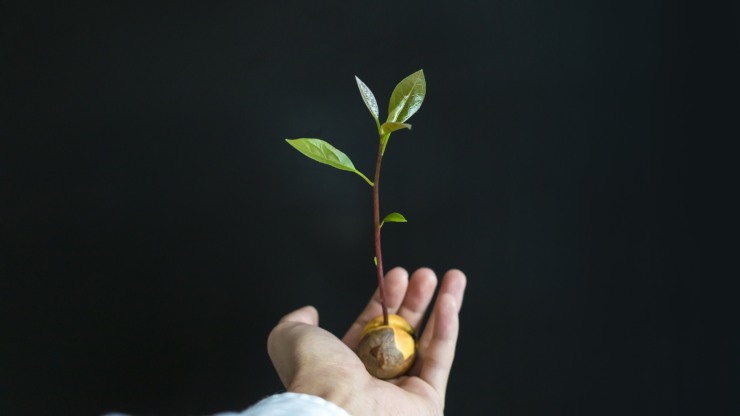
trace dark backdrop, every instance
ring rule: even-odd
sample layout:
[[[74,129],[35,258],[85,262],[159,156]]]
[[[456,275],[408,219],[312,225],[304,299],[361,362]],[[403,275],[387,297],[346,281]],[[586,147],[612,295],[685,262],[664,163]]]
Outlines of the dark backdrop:
[[[363,306],[374,287],[370,189],[356,176],[315,164],[288,147],[283,138],[321,137],[348,153],[362,172],[371,173],[377,143],[373,124],[352,79],[357,74],[374,90],[384,112],[393,86],[405,76],[423,67],[429,92],[410,132],[395,133],[384,163],[382,206],[405,213],[410,223],[386,228],[384,244],[387,265],[463,269],[469,277],[458,355],[448,389],[448,415],[625,414],[738,413],[738,327],[719,323],[717,316],[728,316],[733,296],[710,283],[712,261],[703,258],[717,216],[702,210],[711,195],[736,193],[737,187],[704,180],[702,161],[714,138],[736,141],[737,108],[721,102],[737,102],[738,9],[691,6],[669,1],[612,2],[498,1],[481,2],[227,1],[166,5],[160,2],[22,3],[0,6],[1,199],[0,414],[95,414],[115,410],[144,414],[200,414],[242,408],[282,388],[264,351],[267,332],[284,313],[310,302],[319,308],[323,326],[340,335]],[[718,179],[733,172],[732,164],[713,163]],[[731,247],[710,250],[719,257],[738,255]],[[724,329],[724,336],[710,337],[713,328]]]

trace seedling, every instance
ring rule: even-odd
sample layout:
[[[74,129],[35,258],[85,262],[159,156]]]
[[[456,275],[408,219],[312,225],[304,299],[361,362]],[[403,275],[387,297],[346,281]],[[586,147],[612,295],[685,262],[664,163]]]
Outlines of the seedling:
[[[391,95],[386,122],[380,123],[378,105],[373,93],[359,78],[355,77],[360,93],[376,124],[379,141],[373,182],[356,168],[348,156],[327,142],[316,138],[285,139],[289,144],[309,158],[341,170],[354,172],[372,187],[373,201],[373,214],[375,249],[375,261],[379,294],[382,307],[382,325],[379,317],[368,323],[364,330],[358,353],[370,373],[380,378],[393,378],[408,370],[412,364],[415,353],[415,343],[413,339],[413,332],[409,324],[399,316],[388,314],[384,284],[383,258],[381,248],[381,229],[385,223],[396,222],[407,222],[406,218],[398,212],[391,212],[380,220],[379,184],[381,164],[391,134],[399,130],[411,129],[411,125],[405,122],[420,108],[426,94],[426,84],[423,71],[419,70],[402,80],[395,88]]]

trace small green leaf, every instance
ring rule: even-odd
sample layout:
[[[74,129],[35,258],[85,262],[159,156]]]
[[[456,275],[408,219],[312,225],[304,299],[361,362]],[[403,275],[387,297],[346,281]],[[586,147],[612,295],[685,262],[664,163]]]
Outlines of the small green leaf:
[[[412,124],[393,122],[386,122],[381,126],[381,130],[382,134],[388,134],[395,131],[400,130],[405,128],[410,130],[412,128]]]
[[[394,212],[387,215],[386,216],[380,223],[380,227],[382,227],[385,222],[390,222],[403,223],[407,222],[407,220],[402,214],[395,212]]]
[[[374,256],[373,260],[374,262],[374,264],[377,268],[377,256]]]
[[[424,99],[426,91],[426,84],[423,70],[420,70],[401,81],[395,88],[392,94],[389,105],[388,121],[403,123],[411,117],[420,107]]]
[[[350,171],[354,171],[355,168],[351,160],[342,152],[323,140],[310,138],[301,138],[297,139],[285,139],[289,144],[306,156],[321,163],[327,164],[338,169]]]
[[[369,184],[373,187],[373,183],[364,175],[355,168],[352,162],[347,155],[342,152],[323,140],[311,138],[300,138],[298,139],[285,139],[289,144],[306,156],[314,160],[331,166],[338,169],[354,172],[363,178]]]
[[[377,102],[374,95],[367,85],[363,82],[356,76],[355,76],[358,87],[361,93],[361,95],[367,107],[370,111],[374,119],[378,122],[379,116],[379,111]]]

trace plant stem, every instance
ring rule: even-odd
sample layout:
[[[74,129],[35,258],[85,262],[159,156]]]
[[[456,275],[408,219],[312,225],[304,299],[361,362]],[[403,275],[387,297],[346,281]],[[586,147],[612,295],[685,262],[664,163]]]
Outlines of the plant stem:
[[[378,289],[383,312],[384,325],[389,325],[388,314],[384,284],[384,277],[382,257],[381,246],[381,237],[379,201],[379,178],[382,159],[387,138],[381,138],[378,150],[373,188],[374,222],[375,247],[377,264]]]

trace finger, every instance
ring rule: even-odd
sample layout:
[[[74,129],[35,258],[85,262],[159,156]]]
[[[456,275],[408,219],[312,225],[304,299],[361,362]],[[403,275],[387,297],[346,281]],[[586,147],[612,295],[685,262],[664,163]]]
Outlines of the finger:
[[[302,329],[318,325],[319,318],[317,310],[312,306],[305,306],[284,316],[273,329],[269,335],[267,345],[268,353],[279,377],[286,387],[290,384],[295,374],[296,363],[295,362],[295,354],[290,353],[294,348]]]
[[[396,314],[401,316],[408,321],[415,331],[418,331],[426,311],[433,297],[435,289],[437,285],[437,278],[434,272],[428,268],[420,268],[413,273],[410,280],[408,289],[401,306]]]
[[[278,323],[292,322],[303,323],[310,325],[317,326],[319,322],[319,317],[318,312],[315,307],[309,305],[298,309],[284,316]]]
[[[438,296],[439,299],[446,294],[452,295],[457,307],[457,313],[459,313],[463,303],[464,294],[467,282],[467,278],[462,271],[455,269],[451,269],[444,276]],[[422,350],[428,346],[434,335],[435,327],[435,322],[437,313],[435,305],[435,310],[431,315],[421,336],[419,345]]]
[[[386,296],[386,303],[389,313],[395,313],[401,305],[408,286],[408,275],[407,271],[400,267],[396,267],[387,273],[384,280]],[[379,291],[377,288],[370,301],[365,308],[360,314],[343,338],[343,342],[351,348],[355,349],[359,343],[359,338],[362,330],[366,323],[372,319],[382,314],[382,308]]]
[[[444,399],[449,374],[454,358],[459,328],[458,306],[453,294],[445,293],[438,298],[434,312],[436,316],[434,324],[433,336],[430,341],[428,347],[423,351],[420,377],[432,386],[440,395]]]

